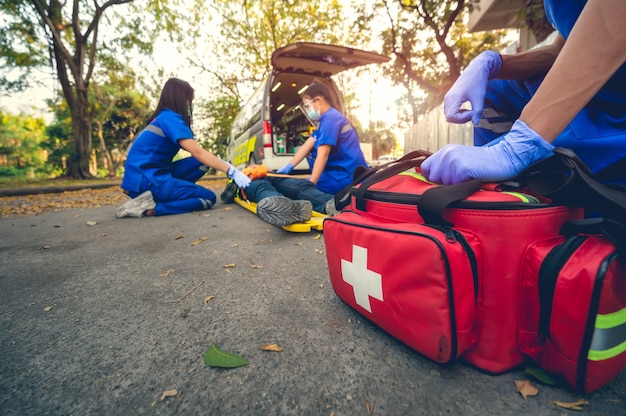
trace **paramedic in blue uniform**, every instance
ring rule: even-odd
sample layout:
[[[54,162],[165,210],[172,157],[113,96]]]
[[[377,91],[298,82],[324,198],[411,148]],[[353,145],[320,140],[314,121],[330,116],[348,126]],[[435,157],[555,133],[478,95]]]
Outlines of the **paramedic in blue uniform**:
[[[302,107],[311,120],[318,123],[313,133],[285,166],[275,172],[281,174],[290,174],[296,165],[306,158],[312,168],[309,179],[268,177],[264,179],[252,181],[246,193],[250,200],[257,201],[257,214],[266,221],[272,223],[277,221],[272,211],[294,212],[294,215],[285,215],[278,225],[287,225],[294,222],[308,220],[311,215],[311,206],[301,201],[310,201],[314,211],[329,214],[335,214],[333,195],[352,182],[353,172],[360,166],[367,166],[356,132],[344,115],[339,111],[329,88],[323,83],[313,81],[302,95]],[[288,207],[289,203],[281,195],[295,201],[299,206]],[[265,201],[266,197],[274,197]],[[267,218],[266,213],[271,214]]]
[[[483,52],[469,64],[444,98],[444,113],[449,122],[457,123],[474,122],[474,147],[448,144],[422,163],[423,174],[431,181],[446,184],[454,184],[475,178],[487,181],[497,181],[512,178],[530,165],[551,155],[555,146],[572,149],[595,174],[626,157],[626,30],[626,0],[544,0],[546,17],[559,33],[552,44],[519,54],[502,56],[492,51]],[[621,168],[605,181],[626,185],[626,169]],[[471,103],[471,110],[462,109],[461,105],[466,102]]]
[[[116,217],[133,217],[170,215],[209,209],[217,202],[215,192],[194,183],[205,174],[209,167],[224,172],[243,189],[250,183],[249,178],[231,165],[201,147],[195,140],[191,129],[192,121],[192,103],[195,92],[188,82],[171,77],[164,85],[156,110],[149,119],[146,127],[136,138],[132,144],[125,162],[125,170],[121,186],[125,193],[132,198],[117,208]],[[192,156],[175,161],[172,160],[181,148],[189,152]]]

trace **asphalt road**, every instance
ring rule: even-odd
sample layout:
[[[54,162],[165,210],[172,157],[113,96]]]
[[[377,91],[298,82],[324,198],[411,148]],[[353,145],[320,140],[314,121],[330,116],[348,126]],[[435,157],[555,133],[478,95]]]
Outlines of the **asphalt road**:
[[[582,396],[565,387],[554,387],[537,383],[538,395],[525,399],[516,391],[515,381],[529,379],[522,369],[497,376],[486,375],[461,363],[444,368],[419,355],[361,317],[334,294],[328,277],[323,236],[317,231],[297,235],[268,225],[240,206],[218,204],[212,211],[159,218],[115,219],[113,206],[65,210],[37,215],[0,218],[0,415],[406,415],[626,415],[626,372],[597,392]],[[248,359],[249,365],[231,370],[205,366],[203,355],[212,344]],[[579,413],[557,407],[552,401],[573,402],[582,398],[588,402]],[[264,344],[277,344],[283,351],[264,351]]]

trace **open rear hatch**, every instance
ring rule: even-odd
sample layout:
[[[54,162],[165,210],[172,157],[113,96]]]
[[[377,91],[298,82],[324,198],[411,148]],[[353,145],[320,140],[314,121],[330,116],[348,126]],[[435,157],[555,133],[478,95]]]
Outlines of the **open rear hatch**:
[[[271,59],[272,65],[274,69],[280,72],[286,72],[306,74],[322,77],[329,77],[342,71],[373,63],[378,64],[388,62],[390,57],[371,52],[341,46],[306,42],[299,42],[276,49],[273,53]]]

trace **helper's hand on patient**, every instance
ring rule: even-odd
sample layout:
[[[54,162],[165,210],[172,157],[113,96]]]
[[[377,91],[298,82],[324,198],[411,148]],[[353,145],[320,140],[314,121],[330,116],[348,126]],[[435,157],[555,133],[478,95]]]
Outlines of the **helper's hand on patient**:
[[[281,174],[289,174],[293,171],[294,167],[289,161],[287,164],[277,170],[276,173]]]
[[[499,139],[482,147],[476,147],[451,144],[447,145],[426,159],[421,166],[424,176],[430,181],[449,185],[467,181],[473,179],[480,179],[485,182],[490,182],[506,180],[514,177],[527,167],[551,155],[553,150],[554,146],[542,138],[533,130],[520,120],[517,120],[510,131]]]
[[[249,177],[239,170],[234,167],[235,166],[230,165],[227,172],[227,177],[234,180],[238,187],[244,189],[249,185],[251,181]]]

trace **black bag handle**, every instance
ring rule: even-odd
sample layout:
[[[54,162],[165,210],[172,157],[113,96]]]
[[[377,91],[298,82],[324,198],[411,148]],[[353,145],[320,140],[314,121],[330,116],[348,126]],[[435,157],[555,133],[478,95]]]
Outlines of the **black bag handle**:
[[[432,154],[422,150],[416,150],[408,153],[399,159],[370,169],[364,167],[360,167],[354,172],[352,182],[334,195],[335,205],[336,209],[340,210],[350,203],[350,192],[353,187],[376,174],[377,180],[373,180],[368,186],[379,181],[413,167],[419,166],[424,159]],[[388,173],[384,178],[379,176],[389,169],[393,169],[395,173]],[[357,200],[357,205],[364,206],[364,202],[359,203]]]
[[[364,211],[366,211],[365,194],[372,185],[394,176],[409,169],[420,166],[426,157],[430,156],[430,153],[421,151],[416,151],[405,155],[411,157],[404,157],[398,160],[386,164],[376,171],[374,175],[369,175],[362,181],[355,194],[356,204],[357,209]]]

